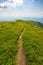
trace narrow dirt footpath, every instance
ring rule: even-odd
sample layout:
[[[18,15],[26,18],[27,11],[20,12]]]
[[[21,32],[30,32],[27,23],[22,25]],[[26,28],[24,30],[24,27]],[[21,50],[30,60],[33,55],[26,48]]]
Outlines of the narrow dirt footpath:
[[[19,37],[18,42],[19,46],[18,55],[18,65],[26,65],[26,62],[24,53],[22,43],[22,37],[24,33],[25,29],[22,30],[24,31],[22,31],[20,36]]]

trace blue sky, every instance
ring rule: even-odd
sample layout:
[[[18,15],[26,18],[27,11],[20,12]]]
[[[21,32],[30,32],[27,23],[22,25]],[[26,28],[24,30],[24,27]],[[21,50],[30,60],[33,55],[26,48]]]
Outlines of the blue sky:
[[[0,0],[0,17],[42,17],[43,19],[43,0]]]

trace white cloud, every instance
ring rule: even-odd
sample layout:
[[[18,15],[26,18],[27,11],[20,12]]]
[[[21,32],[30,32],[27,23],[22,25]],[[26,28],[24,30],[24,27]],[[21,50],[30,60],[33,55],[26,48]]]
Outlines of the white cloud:
[[[23,0],[8,0],[5,2],[0,3],[0,7],[14,7],[23,5]]]
[[[34,11],[30,11],[23,9],[25,10],[19,10],[15,8],[14,10],[9,8],[7,10],[5,9],[1,9],[0,12],[0,18],[4,18],[5,16],[5,18],[10,17],[43,17],[43,12],[36,11],[38,12]]]

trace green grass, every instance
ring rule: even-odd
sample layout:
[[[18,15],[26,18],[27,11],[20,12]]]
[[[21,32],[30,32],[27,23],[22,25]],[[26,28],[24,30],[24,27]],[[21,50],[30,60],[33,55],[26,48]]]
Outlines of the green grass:
[[[18,43],[18,39],[24,27],[25,27],[25,31],[23,37],[23,45],[24,51],[26,58],[27,65],[43,65],[43,24],[41,25],[40,23],[36,23],[32,21],[26,21],[18,20],[15,22],[0,22],[0,65],[16,65],[16,61],[18,49],[19,47]]]
[[[23,25],[22,28],[20,24],[21,23],[16,22],[18,23],[14,22],[16,23],[12,22],[0,22],[0,65],[16,65],[15,59],[16,59],[17,52],[18,48],[18,38],[22,30]]]
[[[27,25],[26,30],[23,36],[23,46],[26,58],[27,65],[43,65],[43,28],[39,27],[35,24],[35,26],[32,22],[32,24],[28,24],[28,27]]]

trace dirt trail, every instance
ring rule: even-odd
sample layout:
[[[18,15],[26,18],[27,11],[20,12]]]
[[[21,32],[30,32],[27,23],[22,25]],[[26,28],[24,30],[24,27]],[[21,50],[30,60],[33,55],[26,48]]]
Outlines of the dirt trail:
[[[21,35],[19,37],[18,43],[20,46],[19,45],[18,56],[18,65],[26,65],[26,62],[24,53],[22,43],[22,37],[24,33],[25,29],[21,32]]]

